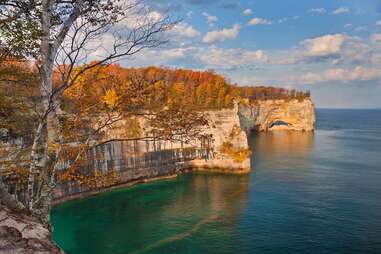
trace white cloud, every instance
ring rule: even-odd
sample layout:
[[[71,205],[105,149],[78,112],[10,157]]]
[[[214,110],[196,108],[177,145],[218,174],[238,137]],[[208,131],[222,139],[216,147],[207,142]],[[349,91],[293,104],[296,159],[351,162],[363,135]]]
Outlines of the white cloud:
[[[371,42],[375,44],[381,43],[381,33],[375,33],[377,34],[373,34],[370,39],[371,39]]]
[[[166,59],[175,59],[182,58],[186,56],[186,52],[190,49],[186,48],[174,48],[170,49],[164,50],[159,51],[160,53],[161,58]]]
[[[188,56],[189,53],[196,49],[193,47],[175,47],[177,48],[158,49],[154,48],[150,49],[145,49],[139,52],[132,57],[122,60],[122,62],[126,61],[125,64],[133,66],[147,66],[152,64],[157,65],[167,64],[171,61],[178,59],[182,59]],[[97,47],[89,56],[89,60],[98,60],[102,57],[107,56],[111,46],[113,45],[115,38],[110,34],[105,34],[102,43],[102,47]]]
[[[308,13],[319,14],[323,14],[327,12],[325,8],[314,8],[310,9],[307,11]]]
[[[103,37],[96,40],[92,40],[86,45],[86,49],[90,52],[89,55],[89,60],[97,60],[106,56],[109,55],[109,50],[111,49],[115,42],[115,38],[112,34],[108,33],[106,33],[101,36]]]
[[[345,24],[344,27],[345,28],[349,29],[350,28],[354,25],[347,23],[349,24]]]
[[[240,28],[241,28],[239,24],[234,24],[232,28],[225,28],[221,30],[210,31],[203,37],[202,42],[210,44],[211,43],[220,42],[224,41],[228,39],[232,39],[236,38],[239,32]]]
[[[367,27],[365,26],[359,26],[355,28],[354,31],[359,32],[367,31]]]
[[[212,47],[202,50],[195,54],[196,58],[204,64],[208,68],[229,69],[238,67],[242,67],[260,62],[267,62],[268,58],[267,54],[262,50],[247,50],[239,48],[225,49],[215,47]]]
[[[248,23],[250,25],[271,25],[272,23],[272,21],[261,18],[255,18],[251,19]]]
[[[164,15],[161,13],[157,11],[151,11],[153,12],[149,12],[148,15],[148,19],[153,22],[157,22],[164,19]]]
[[[307,73],[303,73],[300,75],[294,75],[289,77],[287,83],[296,84],[296,85],[303,84],[312,84],[323,81],[322,80],[321,77],[319,74],[311,72],[305,72]]]
[[[193,12],[194,11],[188,11],[186,15],[188,19],[189,18],[192,18]]]
[[[201,33],[190,25],[186,23],[178,23],[180,24],[176,24],[170,32],[180,36],[182,37],[191,38],[201,35],[199,34]]]
[[[284,18],[279,19],[278,18],[277,23],[283,23],[289,20],[290,19],[286,17]]]
[[[268,62],[268,57],[266,52],[262,50],[249,50],[241,48],[221,48],[214,46],[202,47],[187,46],[167,49],[147,49],[134,56],[134,59],[128,61],[128,65],[135,66],[146,66],[154,64],[157,65],[163,65],[167,66],[173,63],[190,61],[192,63],[196,63],[203,69],[210,69],[210,68],[222,70],[229,70],[255,66],[259,64]]]
[[[289,83],[300,84],[311,84],[323,82],[341,82],[345,83],[353,81],[364,81],[377,79],[381,78],[381,68],[368,67],[358,66],[352,68],[335,68],[326,70],[322,72],[309,72],[298,75],[291,76],[289,79]]]
[[[381,27],[381,20],[378,20],[376,23],[376,25]]]
[[[118,25],[123,26],[127,28],[132,29],[138,28],[152,23],[159,22],[165,19],[165,16],[161,13],[157,11],[148,11],[144,9],[141,9],[141,10],[135,13],[131,13],[127,18],[118,23]]]
[[[132,58],[123,61],[122,63],[128,66],[134,66],[132,67],[141,66],[149,66],[154,64],[158,66],[163,65],[167,66],[176,61],[182,61],[189,58],[192,53],[197,50],[195,47],[190,46],[188,47],[180,47],[165,49],[146,49],[142,51],[137,54]]]
[[[330,14],[334,15],[338,15],[346,13],[349,13],[350,11],[350,9],[346,7],[339,7],[339,8],[335,10]]]
[[[306,48],[307,52],[307,55],[312,56],[324,56],[337,53],[341,50],[343,44],[346,38],[346,36],[342,34],[332,34],[334,35],[328,34],[330,35],[326,35],[319,37],[311,39],[308,39],[302,42],[302,45]]]
[[[354,80],[369,80],[376,79],[381,77],[381,69],[380,67],[372,68],[368,68],[361,66],[356,66],[355,68],[351,70],[347,70],[347,74],[346,72],[344,78],[345,81],[345,76],[346,76],[350,77],[346,79],[349,81]]]
[[[252,13],[252,9],[246,9],[243,11],[243,15],[248,16],[252,15],[253,11]]]
[[[216,16],[211,15],[206,12],[204,12],[201,14],[207,18],[207,22],[210,23],[216,22],[218,19]]]
[[[322,36],[304,40],[300,42],[298,46],[292,49],[283,51],[276,54],[272,58],[274,64],[291,65],[300,63],[307,64],[328,64],[332,65],[347,64],[355,64],[364,63],[369,64],[377,51],[375,47],[358,37],[349,36],[345,34],[328,34]]]
[[[349,36],[344,34],[329,34],[323,36],[311,39],[306,40],[301,43],[302,47],[300,50],[302,50],[301,55],[299,52],[299,61],[301,60],[309,62],[325,62],[333,64],[343,64],[345,63],[350,64],[362,62],[367,64],[374,53],[375,49],[368,44],[364,42],[364,40],[358,37]]]

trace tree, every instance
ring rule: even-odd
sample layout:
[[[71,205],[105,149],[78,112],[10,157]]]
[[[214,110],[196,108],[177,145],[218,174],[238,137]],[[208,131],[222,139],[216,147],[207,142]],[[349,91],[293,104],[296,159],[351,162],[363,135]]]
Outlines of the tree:
[[[42,102],[36,111],[38,121],[34,130],[30,158],[28,177],[28,191],[25,204],[28,211],[39,218],[44,222],[48,223],[53,188],[55,183],[55,173],[57,158],[63,153],[65,140],[62,131],[63,127],[60,119],[62,98],[65,91],[76,84],[84,74],[96,68],[135,54],[146,48],[157,47],[166,42],[159,35],[171,28],[174,23],[170,21],[168,17],[160,17],[150,14],[146,4],[142,1],[98,0],[0,0],[0,46],[2,52],[9,52],[13,55],[26,59],[33,59],[38,71],[39,94]],[[91,56],[91,52],[98,52],[97,60],[86,64]]]
[[[35,95],[38,87],[36,76],[37,76],[26,62],[16,58],[9,58],[9,54],[3,54],[4,58],[0,62],[0,143],[8,143],[7,149],[0,149],[0,202],[15,210],[23,209],[23,204],[19,202],[15,197],[8,192],[8,186],[4,185],[3,179],[12,181],[17,189],[20,185],[24,184],[27,178],[26,170],[23,167],[24,162],[21,158],[27,154],[25,149],[14,149],[15,145],[8,141],[23,136],[24,145],[30,143],[30,128],[33,128],[36,118],[36,114],[31,113],[29,110],[37,105],[34,95]],[[18,175],[17,179],[13,177],[16,173]]]

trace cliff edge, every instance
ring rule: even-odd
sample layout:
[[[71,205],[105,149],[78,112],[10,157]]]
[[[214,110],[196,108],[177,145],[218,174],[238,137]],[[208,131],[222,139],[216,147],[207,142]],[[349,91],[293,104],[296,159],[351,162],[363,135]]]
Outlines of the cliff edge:
[[[202,170],[235,173],[246,173],[250,171],[250,154],[251,152],[249,147],[247,134],[242,130],[237,110],[225,109],[224,110],[212,111],[207,112],[209,126],[203,130],[204,134],[210,135],[214,138],[212,144],[213,156],[207,160],[201,159],[197,159],[189,162],[190,167],[194,170]]]

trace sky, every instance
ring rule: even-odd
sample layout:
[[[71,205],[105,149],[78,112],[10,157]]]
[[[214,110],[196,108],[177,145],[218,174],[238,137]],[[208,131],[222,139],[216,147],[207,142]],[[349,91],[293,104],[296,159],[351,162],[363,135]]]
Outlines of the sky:
[[[152,17],[160,17],[168,15],[174,20],[181,20],[166,36],[170,41],[158,49],[148,49],[133,58],[121,62],[126,66],[166,66],[176,68],[190,68],[198,70],[212,69],[226,77],[231,83],[254,86],[263,85],[310,90],[316,106],[320,108],[381,108],[381,0],[223,0],[156,0],[148,1]]]

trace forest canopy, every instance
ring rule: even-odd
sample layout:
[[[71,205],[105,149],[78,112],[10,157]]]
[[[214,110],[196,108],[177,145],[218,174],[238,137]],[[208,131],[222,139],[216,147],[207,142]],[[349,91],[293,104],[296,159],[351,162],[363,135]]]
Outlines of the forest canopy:
[[[263,86],[244,86],[234,85],[230,83],[221,75],[216,73],[212,70],[204,71],[197,71],[185,69],[174,69],[162,67],[128,68],[124,68],[116,64],[100,67],[96,71],[83,77],[77,86],[71,88],[67,94],[69,94],[88,85],[95,82],[100,83],[93,87],[98,91],[88,96],[106,96],[112,99],[113,96],[123,97],[125,86],[133,80],[144,84],[140,87],[145,91],[141,91],[147,98],[149,107],[187,107],[194,110],[204,110],[228,108],[232,106],[233,99],[239,100],[252,103],[257,100],[280,99],[288,100],[293,99],[303,100],[310,97],[310,92],[291,90],[283,88]],[[83,89],[90,93],[89,89]]]
[[[64,112],[75,115],[78,120],[72,121],[70,129],[76,129],[78,134],[81,126],[88,126],[84,122],[89,122],[92,117],[111,112],[117,113],[122,117],[127,118],[133,115],[137,115],[141,112],[171,110],[190,114],[197,111],[214,110],[232,107],[233,99],[245,103],[254,103],[259,100],[278,99],[288,100],[293,99],[303,100],[310,97],[310,93],[282,88],[262,86],[242,86],[230,84],[227,79],[211,70],[205,71],[197,71],[185,69],[176,69],[161,67],[126,68],[116,64],[98,66],[90,71],[80,75],[76,83],[64,92],[61,106]],[[0,63],[0,72],[1,76],[0,85],[0,129],[7,129],[9,134],[22,137],[30,136],[29,125],[36,122],[38,117],[34,109],[39,108],[38,85],[37,71],[32,64],[20,59],[10,59]],[[59,69],[55,69],[53,86],[60,86]],[[73,75],[82,70],[87,65],[80,65],[75,68]],[[62,70],[66,66],[60,66]]]
[[[185,108],[196,111],[205,110],[213,110],[231,107],[233,99],[247,103],[253,103],[258,100],[279,99],[289,100],[294,99],[302,100],[310,97],[310,91],[306,92],[275,87],[261,86],[242,86],[230,84],[227,79],[211,70],[205,71],[197,71],[185,69],[174,69],[161,67],[125,68],[117,64],[112,64],[98,67],[81,75],[76,84],[65,91],[63,109],[68,112],[78,110],[82,105],[90,106],[94,101],[103,103],[94,104],[87,112],[87,116],[100,114],[110,108],[117,107],[119,111],[129,112],[143,110],[159,110],[165,108]],[[13,60],[0,64],[0,70],[3,78],[0,82],[0,115],[3,120],[1,127],[17,125],[21,127],[21,123],[16,123],[21,112],[25,117],[25,110],[28,96],[31,103],[38,103],[32,100],[37,88],[36,72],[27,63]],[[60,86],[60,81],[58,77],[54,81],[55,86]],[[85,65],[76,67],[78,72],[82,69]],[[5,124],[4,120],[13,121]]]
[[[253,103],[258,100],[281,99],[287,100],[294,99],[302,100],[310,97],[310,92],[300,91],[268,86],[241,86],[228,82],[226,78],[212,70],[204,71],[198,71],[183,69],[174,69],[163,67],[126,68],[115,63],[110,65],[100,66],[91,71],[81,75],[76,84],[65,91],[64,109],[71,111],[79,107],[79,104],[88,103],[95,101],[103,101],[102,107],[124,107],[134,107],[127,110],[142,110],[180,107],[195,110],[206,110],[228,108],[232,106],[233,99],[246,102]],[[5,118],[5,110],[10,110],[11,105],[5,101],[16,101],[11,98],[13,93],[17,100],[26,100],[28,95],[33,94],[36,81],[33,72],[29,65],[15,61],[6,62],[2,64],[1,70],[3,74],[7,72],[12,74],[10,79],[1,81],[0,89],[3,103],[1,113]],[[93,107],[91,113],[96,114],[105,110]],[[54,81],[54,86],[60,86],[60,81],[58,77]],[[82,69],[85,65],[76,67],[78,72]],[[129,96],[132,92],[135,96]],[[14,112],[19,111],[15,107]],[[19,92],[12,92],[14,89]],[[23,96],[19,97],[21,92]]]

